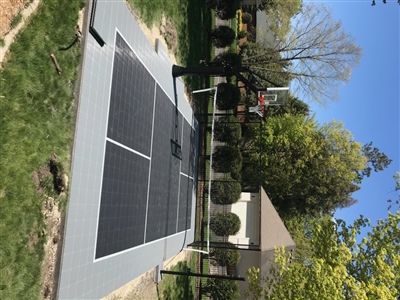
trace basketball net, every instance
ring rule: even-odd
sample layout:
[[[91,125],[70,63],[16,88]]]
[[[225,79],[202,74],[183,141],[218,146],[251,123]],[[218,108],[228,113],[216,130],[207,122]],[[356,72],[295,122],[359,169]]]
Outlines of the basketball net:
[[[250,107],[249,108],[249,112],[255,113],[259,115],[262,119],[264,117],[265,105],[265,100],[264,95],[260,95],[258,98],[258,105]]]

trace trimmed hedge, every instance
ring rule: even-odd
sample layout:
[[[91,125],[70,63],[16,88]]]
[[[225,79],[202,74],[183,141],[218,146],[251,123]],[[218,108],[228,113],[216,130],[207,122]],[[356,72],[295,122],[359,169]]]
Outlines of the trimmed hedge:
[[[227,173],[231,172],[235,170],[241,170],[242,162],[242,157],[239,149],[234,146],[225,145],[221,146],[217,146],[214,151],[213,155],[213,159],[212,168],[217,172],[223,173]]]
[[[219,141],[228,143],[229,144],[236,144],[240,139],[241,141],[242,135],[241,126],[236,117],[231,115],[232,116],[223,117],[219,118],[215,123],[214,134],[214,138]]]
[[[240,89],[236,86],[232,84],[228,83],[219,83],[218,86],[216,104],[218,109],[221,110],[228,110],[236,108],[241,98]]]
[[[241,193],[241,183],[238,181],[212,181],[211,188],[211,199],[213,203],[223,205],[227,205],[235,203],[239,200]]]
[[[252,15],[248,13],[244,13],[243,15],[242,13],[242,22],[243,24],[247,24],[251,23],[252,19]]]
[[[239,218],[236,214],[229,212],[226,213],[222,212],[217,212],[216,214],[211,217],[210,223],[210,227],[211,229],[216,235],[221,236],[225,236],[234,235],[238,233],[241,227],[241,222]]]

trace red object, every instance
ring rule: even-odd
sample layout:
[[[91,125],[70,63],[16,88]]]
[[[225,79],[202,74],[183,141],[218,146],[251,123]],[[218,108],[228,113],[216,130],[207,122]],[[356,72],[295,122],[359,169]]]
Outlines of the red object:
[[[261,115],[262,119],[264,117],[265,107],[265,100],[264,95],[261,95],[258,97],[259,105],[261,105],[262,117]]]

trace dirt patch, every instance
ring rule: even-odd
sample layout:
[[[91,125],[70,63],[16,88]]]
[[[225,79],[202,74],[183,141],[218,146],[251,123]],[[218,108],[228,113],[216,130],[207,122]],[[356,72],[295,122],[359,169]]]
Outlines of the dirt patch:
[[[44,217],[45,225],[45,230],[46,242],[44,246],[45,253],[45,257],[43,261],[42,268],[42,293],[43,299],[51,299],[53,291],[54,275],[55,270],[58,247],[59,247],[61,222],[61,214],[56,200],[49,196],[43,205],[42,209],[42,213]]]
[[[167,46],[167,48],[173,55],[177,55],[178,45],[178,35],[176,30],[169,19],[164,16],[163,16],[160,28],[160,33],[164,39],[165,42]]]
[[[61,163],[59,161],[57,155],[53,154],[49,161],[47,165],[43,166],[36,171],[32,172],[32,181],[35,186],[38,193],[43,194],[54,194],[59,195],[68,189],[69,178],[65,173]]]
[[[5,35],[9,32],[11,28],[11,24],[15,16],[23,9],[26,4],[29,4],[30,1],[26,0],[2,0],[1,2],[0,17],[0,38],[4,38]]]
[[[44,220],[44,228],[42,232],[38,232],[38,227],[36,223],[33,227],[32,232],[28,239],[28,249],[32,250],[39,241],[44,237],[46,238],[44,248],[45,256],[42,265],[42,288],[41,292],[43,299],[51,299],[54,289],[54,281],[57,262],[57,256],[59,249],[59,245],[62,238],[62,214],[59,207],[60,199],[66,197],[65,192],[68,188],[68,177],[63,171],[63,167],[56,154],[53,153],[48,163],[32,173],[32,181],[36,187],[37,192],[45,198],[41,209]]]
[[[9,48],[13,42],[15,37],[24,27],[26,22],[29,18],[37,9],[39,5],[41,0],[1,0],[0,15],[0,37],[2,41],[0,45],[0,68],[6,60],[6,54]]]
[[[157,283],[154,281],[156,269],[152,269],[131,281],[126,284],[100,300],[130,300],[159,299],[158,288]],[[177,264],[181,261],[187,261],[190,259],[190,255],[187,251],[183,251],[178,254],[172,258],[164,262],[163,269],[169,269]]]

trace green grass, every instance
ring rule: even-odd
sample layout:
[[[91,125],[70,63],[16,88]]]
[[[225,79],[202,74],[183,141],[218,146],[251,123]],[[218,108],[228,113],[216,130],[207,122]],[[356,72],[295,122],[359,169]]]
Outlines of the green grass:
[[[14,16],[12,20],[10,25],[11,29],[13,29],[18,26],[18,24],[22,21],[22,17],[23,17],[21,13],[19,12],[18,14]]]
[[[195,277],[190,277],[182,275],[176,275],[164,274],[162,280],[159,285],[159,290],[160,298],[166,300],[178,300],[195,299]],[[194,254],[189,263],[185,262],[180,262],[169,270],[173,270],[171,271],[187,272],[188,268],[190,268],[192,272],[195,272],[195,256]]]
[[[200,59],[209,58],[205,56],[210,53],[207,38],[207,33],[211,27],[212,21],[210,17],[210,13],[205,10],[205,1],[179,0],[129,0],[130,5],[137,11],[141,19],[145,22],[147,26],[160,25],[163,14],[169,19],[177,31],[178,39],[178,48],[177,59],[179,64],[183,66],[197,66]],[[185,82],[190,88],[195,89],[202,87],[205,81],[197,77],[186,77]]]
[[[4,47],[5,45],[5,40],[2,38],[0,38],[0,47]]]
[[[32,179],[33,172],[48,164],[52,154],[56,153],[65,170],[69,170],[69,155],[73,137],[73,127],[74,109],[73,105],[74,89],[80,55],[78,45],[63,53],[56,49],[67,44],[74,38],[74,27],[77,22],[80,0],[59,1],[55,0],[43,0],[36,15],[31,19],[29,26],[17,36],[10,49],[8,59],[0,73],[0,145],[1,161],[0,184],[0,299],[40,299],[41,263],[44,256],[43,244],[46,240],[43,232],[44,224],[41,208],[46,196],[38,193]],[[50,57],[51,52],[55,54],[63,71],[59,76]],[[37,235],[37,242],[28,247],[29,242]]]

